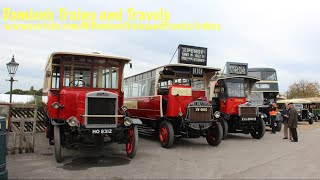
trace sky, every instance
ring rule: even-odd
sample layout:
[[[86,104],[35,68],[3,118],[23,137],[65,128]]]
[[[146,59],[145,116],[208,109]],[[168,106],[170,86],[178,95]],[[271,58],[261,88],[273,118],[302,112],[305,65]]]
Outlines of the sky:
[[[258,67],[271,67],[277,70],[280,92],[286,92],[290,84],[301,79],[312,81],[318,81],[320,74],[319,68],[320,44],[320,1],[316,0],[199,0],[177,0],[173,1],[167,0],[76,0],[1,0],[0,5],[1,9],[0,20],[0,93],[8,92],[9,88],[9,82],[4,80],[9,79],[6,66],[13,54],[20,65],[15,77],[18,81],[14,83],[14,88],[29,89],[32,85],[36,90],[43,86],[44,69],[48,56],[54,51],[96,52],[132,58],[133,68],[125,68],[125,76],[132,75],[149,69],[168,64],[178,45],[184,44],[204,47],[208,48],[208,66],[217,67],[222,69],[227,61],[249,63],[249,68]],[[220,23],[221,27],[220,31],[89,31],[8,31],[3,29],[4,20],[3,8],[10,8],[17,11],[42,10],[49,8],[58,15],[57,9],[62,8],[73,10],[80,9],[84,11],[115,11],[120,8],[124,9],[131,8],[142,11],[153,11],[162,8],[170,13],[170,23],[195,22],[201,22]],[[177,57],[173,58],[173,63],[177,62]]]

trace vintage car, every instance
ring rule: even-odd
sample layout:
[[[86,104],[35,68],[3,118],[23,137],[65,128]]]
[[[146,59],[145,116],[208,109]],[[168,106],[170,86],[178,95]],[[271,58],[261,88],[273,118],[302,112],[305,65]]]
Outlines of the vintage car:
[[[69,148],[78,147],[79,145],[102,146],[111,141],[125,144],[127,156],[131,158],[135,156],[138,145],[138,131],[137,124],[142,124],[139,119],[127,117],[126,109],[123,105],[123,98],[124,96],[122,88],[124,66],[130,62],[130,59],[126,58],[105,55],[101,55],[96,53],[88,54],[65,52],[56,52],[51,54],[45,69],[45,75],[43,92],[47,115],[45,121],[47,128],[47,135],[50,144],[54,144],[56,161],[61,162],[63,157],[61,152],[62,148]]]
[[[296,108],[294,109],[297,109],[298,115],[298,120],[301,121],[307,121],[310,123],[308,124],[313,124],[314,120],[315,117],[313,113],[309,112],[309,110],[304,108],[303,105],[304,104],[295,103],[292,105]]]

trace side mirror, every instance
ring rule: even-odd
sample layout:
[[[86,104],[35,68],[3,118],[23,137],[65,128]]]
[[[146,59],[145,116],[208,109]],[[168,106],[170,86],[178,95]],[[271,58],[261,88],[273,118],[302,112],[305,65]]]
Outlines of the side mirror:
[[[130,67],[131,70],[132,68],[132,63],[129,63]]]

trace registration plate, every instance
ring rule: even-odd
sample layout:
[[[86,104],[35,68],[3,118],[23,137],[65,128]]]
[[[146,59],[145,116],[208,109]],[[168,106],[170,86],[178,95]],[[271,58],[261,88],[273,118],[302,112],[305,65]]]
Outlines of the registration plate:
[[[195,112],[207,112],[207,108],[195,108]]]
[[[92,129],[92,134],[108,134],[112,133],[112,129]]]
[[[256,117],[252,117],[250,118],[243,118],[240,120],[245,121],[255,121],[256,119]]]

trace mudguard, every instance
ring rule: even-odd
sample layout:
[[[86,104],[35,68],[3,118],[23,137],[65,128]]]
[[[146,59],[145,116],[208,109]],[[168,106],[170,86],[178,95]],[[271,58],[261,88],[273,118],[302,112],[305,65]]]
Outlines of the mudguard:
[[[132,120],[132,124],[142,124],[142,121],[140,119],[136,118],[131,118]]]

